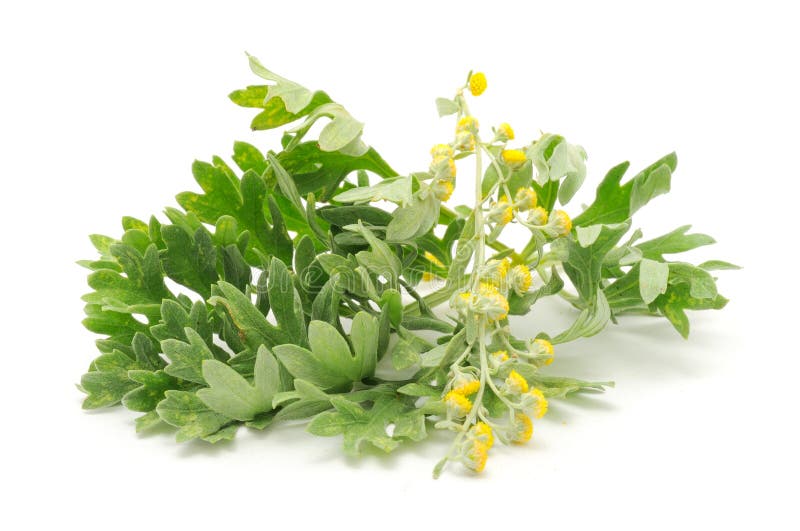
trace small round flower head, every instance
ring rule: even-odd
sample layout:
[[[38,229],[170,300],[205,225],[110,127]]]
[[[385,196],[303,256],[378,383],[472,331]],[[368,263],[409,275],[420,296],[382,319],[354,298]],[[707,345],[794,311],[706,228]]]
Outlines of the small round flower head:
[[[492,203],[490,211],[488,215],[489,220],[504,226],[511,222],[513,219],[513,206],[504,198],[502,198],[498,201]]]
[[[475,150],[476,143],[473,133],[466,131],[456,132],[455,148],[461,151],[470,152]]]
[[[526,265],[522,264],[513,267],[510,272],[508,278],[509,285],[517,294],[521,296],[527,292],[531,286],[532,280],[531,274],[529,269]]]
[[[459,383],[453,387],[452,392],[459,394],[465,397],[476,393],[480,388],[480,383],[477,379],[472,379]]]
[[[472,293],[469,291],[464,291],[466,292],[456,293],[451,297],[450,302],[450,306],[461,314],[465,314],[472,306],[474,298]]]
[[[485,467],[488,457],[489,447],[485,444],[478,440],[474,439],[468,442],[464,449],[463,457],[462,457],[464,465],[475,472],[481,472]]]
[[[480,442],[486,445],[487,449],[490,449],[494,443],[494,436],[491,427],[483,421],[478,421],[471,429],[469,434],[471,438]]]
[[[490,357],[493,361],[497,361],[498,363],[502,363],[508,360],[509,358],[507,351],[503,350],[499,350],[492,353],[491,353]]]
[[[506,164],[512,169],[516,169],[522,166],[526,162],[527,158],[524,152],[520,150],[513,149],[511,150],[502,150],[501,157]]]
[[[530,418],[526,415],[522,413],[516,413],[514,422],[509,431],[510,438],[512,442],[520,444],[524,443],[530,440],[533,432],[533,424]]]
[[[452,417],[457,418],[462,418],[468,414],[472,407],[471,401],[462,394],[454,391],[450,391],[445,396],[444,401],[447,407],[448,414]]]
[[[529,385],[525,378],[513,369],[505,380],[505,388],[510,394],[517,395],[527,393],[529,389]]]
[[[486,315],[488,319],[492,321],[504,319],[508,315],[509,307],[507,299],[499,292],[495,286],[487,283],[482,283],[477,297],[475,297],[474,304],[477,311]]]
[[[487,81],[485,76],[482,72],[478,72],[471,75],[468,82],[470,93],[474,96],[480,96],[484,92],[487,87]]]
[[[457,168],[454,160],[451,156],[440,155],[435,157],[434,157],[429,167],[429,171],[437,178],[446,179],[451,179],[455,178]]]
[[[548,224],[551,230],[551,233],[556,237],[562,237],[568,235],[572,229],[572,222],[569,216],[563,210],[556,210],[553,214]]]
[[[475,134],[478,132],[479,127],[479,123],[477,119],[470,115],[462,117],[457,123],[456,130],[456,134],[466,131]]]
[[[514,206],[520,211],[527,211],[535,207],[537,203],[537,193],[531,188],[521,188],[516,192]]]
[[[528,223],[538,226],[544,226],[548,221],[548,213],[543,207],[539,206],[533,208],[529,211],[527,219]]]
[[[533,396],[536,400],[536,404],[534,408],[534,414],[535,418],[540,419],[547,413],[549,405],[547,400],[544,396],[540,389],[535,388],[530,390],[529,395]]]
[[[448,201],[452,194],[454,190],[454,186],[452,181],[448,179],[437,179],[431,184],[431,188],[435,197],[440,201],[444,202]]]
[[[549,356],[549,358],[543,362],[546,365],[551,365],[554,359],[554,348],[551,342],[545,339],[540,338],[533,341],[533,345],[537,350],[539,355]]]
[[[481,280],[484,280],[497,286],[501,285],[507,276],[509,269],[509,261],[505,258],[501,260],[491,259],[481,268]]]
[[[450,158],[454,155],[454,150],[450,145],[446,144],[437,144],[432,147],[431,152],[431,156],[434,158],[442,156]]]
[[[512,128],[508,123],[501,123],[498,127],[495,133],[495,140],[502,142],[506,142],[515,138],[514,130]]]

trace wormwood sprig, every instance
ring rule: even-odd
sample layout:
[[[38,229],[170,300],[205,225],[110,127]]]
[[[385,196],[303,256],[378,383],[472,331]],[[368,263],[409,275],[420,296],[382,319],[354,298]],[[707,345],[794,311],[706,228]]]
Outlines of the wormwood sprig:
[[[690,330],[685,310],[718,309],[725,305],[711,272],[737,267],[719,260],[694,265],[665,257],[714,242],[704,234],[690,234],[688,225],[644,242],[641,230],[631,231],[633,213],[668,190],[677,159],[671,153],[622,183],[628,162],[612,168],[598,186],[594,202],[571,218],[566,207],[586,178],[585,150],[549,132],[528,143],[519,142],[510,124],[502,122],[485,135],[467,100],[484,94],[488,85],[485,74],[471,72],[452,98],[436,99],[439,115],[455,117],[453,136],[432,148],[428,169],[400,176],[362,137],[364,125],[322,91],[312,91],[265,68],[256,58],[249,57],[251,70],[266,82],[232,92],[232,102],[259,111],[251,123],[253,130],[284,129],[280,144],[271,152],[237,141],[231,158],[237,170],[219,157],[193,164],[192,171],[201,191],[183,192],[161,220],[124,217],[122,237],[91,236],[100,256],[79,263],[90,270],[84,326],[102,336],[96,343],[100,353],[81,380],[85,409],[119,404],[143,414],[135,420],[137,432],[162,423],[175,427],[178,441],[198,439],[213,443],[233,438],[241,425],[260,430],[277,421],[308,419],[308,432],[323,436],[343,435],[345,451],[356,456],[368,445],[388,452],[405,442],[424,440],[430,428],[453,431],[454,441],[433,472],[437,477],[449,462],[459,462],[475,472],[483,470],[494,443],[517,444],[531,440],[534,420],[545,416],[550,401],[584,390],[601,390],[613,384],[551,375],[557,345],[596,334],[628,312],[665,317],[684,338]],[[509,315],[525,316],[534,331],[538,320],[529,312],[541,299],[557,295],[576,310],[573,325],[555,334],[543,330],[522,339],[510,334]],[[463,165],[474,162],[473,205],[447,207]],[[528,241],[516,247],[505,231],[512,224],[526,229]]]

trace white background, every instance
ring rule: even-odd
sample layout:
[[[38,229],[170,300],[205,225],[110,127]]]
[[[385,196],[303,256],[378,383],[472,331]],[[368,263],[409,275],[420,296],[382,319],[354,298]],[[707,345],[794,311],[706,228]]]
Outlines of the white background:
[[[484,2],[305,2],[186,2],[7,2],[0,9],[2,201],[3,356],[2,367],[2,528],[163,529],[279,528],[298,525],[337,529],[388,523],[391,528],[427,523],[450,527],[649,529],[753,524],[765,529],[797,529],[797,360],[796,199],[798,133],[797,18],[785,2],[656,3]],[[257,80],[247,69],[245,49],[273,70],[311,88],[325,90],[367,124],[364,138],[402,173],[426,167],[430,144],[448,140],[452,124],[435,116],[434,97],[450,95],[471,68],[486,72],[490,88],[472,107],[485,125],[509,121],[526,143],[542,130],[560,133],[588,150],[589,178],[578,199],[586,201],[606,169],[627,158],[635,171],[675,149],[680,159],[671,194],[654,200],[634,221],[651,237],[686,223],[717,238],[719,245],[698,250],[691,259],[721,258],[746,266],[742,271],[720,273],[719,289],[732,300],[724,311],[693,314],[691,340],[683,341],[664,320],[629,318],[597,337],[560,348],[551,372],[617,382],[612,391],[555,402],[528,446],[494,449],[485,474],[475,478],[452,467],[435,483],[429,470],[447,447],[443,436],[387,456],[342,457],[339,438],[319,439],[292,425],[241,435],[232,445],[176,444],[168,432],[136,436],[131,413],[118,408],[87,414],[75,385],[95,354],[92,335],[80,326],[86,272],[73,263],[93,256],[88,233],[119,235],[122,214],[146,218],[173,203],[174,193],[195,187],[190,174],[191,160],[230,155],[234,139],[274,149],[277,136],[248,130],[252,112],[235,107],[225,95]],[[514,325],[521,335],[565,324],[568,310],[553,304]]]

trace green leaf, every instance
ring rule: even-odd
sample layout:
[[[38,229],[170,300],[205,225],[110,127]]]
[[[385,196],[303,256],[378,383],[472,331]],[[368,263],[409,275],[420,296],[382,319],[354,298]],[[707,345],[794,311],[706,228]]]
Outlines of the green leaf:
[[[396,254],[391,250],[387,244],[377,238],[370,229],[359,223],[344,228],[362,235],[370,246],[371,251],[361,251],[356,256],[360,263],[366,267],[372,272],[378,275],[382,275],[394,283],[399,276],[402,268],[402,264]]]
[[[244,172],[251,170],[257,174],[262,175],[266,169],[267,165],[264,155],[257,147],[245,142],[238,141],[234,143],[234,151],[232,158],[238,167]]]
[[[294,286],[292,278],[284,263],[274,257],[269,267],[268,290],[272,311],[279,326],[288,336],[290,342],[302,346],[308,346],[306,330],[306,324],[300,296]]]
[[[321,413],[312,420],[308,427],[310,433],[321,436],[333,436],[341,434],[344,436],[344,450],[349,455],[359,455],[364,444],[368,444],[386,452],[394,450],[404,438],[419,440],[426,437],[424,421],[419,411],[409,407],[402,401],[391,395],[384,395],[377,398],[370,409],[364,409],[358,404],[342,397],[334,397],[330,400],[336,410]],[[389,424],[395,424],[395,432],[391,437],[386,431]]]
[[[579,315],[575,322],[566,330],[556,336],[552,340],[553,344],[565,343],[583,337],[589,337],[598,333],[604,329],[611,317],[611,309],[603,291],[599,289],[594,296],[595,297],[590,303]]]
[[[119,403],[127,393],[139,385],[135,382],[130,380],[126,370],[118,369],[107,371],[94,371],[84,374],[81,379],[80,388],[89,395],[84,399],[82,407],[85,409],[92,409],[110,406]]]
[[[365,312],[359,312],[353,319],[350,332],[350,336],[355,358],[362,360],[361,367],[359,371],[359,375],[370,375],[374,374],[377,363],[377,358],[379,331],[377,319]]]
[[[312,92],[298,84],[282,77],[270,71],[263,66],[257,58],[248,54],[250,67],[254,74],[264,79],[276,83],[273,85],[269,86],[267,96],[264,102],[266,104],[274,98],[281,98],[287,111],[291,113],[299,113],[311,103],[313,96]]]
[[[396,344],[392,352],[392,364],[395,370],[403,370],[413,366],[420,362],[420,353],[413,344],[401,338]]]
[[[443,98],[436,98],[436,103],[437,111],[440,117],[454,114],[459,111],[459,107],[456,102],[451,99]]]
[[[422,198],[416,196],[410,205],[398,208],[393,214],[393,219],[387,227],[386,240],[392,242],[407,242],[415,240],[430,231],[438,221],[441,204],[432,193]]]
[[[664,254],[672,254],[684,252],[694,249],[698,247],[715,243],[715,240],[709,236],[704,234],[686,234],[692,225],[684,225],[667,234],[638,244],[635,247],[642,251],[643,257],[659,261],[664,261]]]
[[[691,295],[689,283],[680,282],[669,286],[666,293],[658,297],[653,304],[671,323],[683,338],[688,338],[690,327],[688,318],[685,312],[687,310],[721,309],[727,304],[728,300],[717,293],[713,298],[698,298]]]
[[[175,225],[167,225],[162,227],[161,233],[167,248],[159,252],[165,272],[170,278],[200,294],[205,298],[210,297],[211,285],[217,281],[219,277],[216,270],[217,254],[210,235],[206,229],[198,228],[193,237],[182,228]]]
[[[335,327],[324,321],[311,321],[308,330],[310,350],[293,344],[277,345],[273,350],[280,361],[293,376],[307,381],[324,389],[340,389],[373,374],[377,356],[377,344],[362,335],[367,330],[375,330],[367,317],[359,317],[360,311],[353,320],[357,329],[353,355],[346,340]]]
[[[737,265],[725,261],[717,260],[709,260],[698,265],[699,268],[709,271],[720,270],[737,270],[742,268]]]
[[[233,420],[210,409],[192,392],[171,390],[165,392],[166,398],[159,403],[156,410],[160,418],[167,423],[179,429],[176,438],[179,443],[196,438],[202,438],[210,436],[233,421]]]
[[[347,203],[374,202],[384,200],[404,205],[410,203],[412,199],[412,179],[409,177],[398,177],[386,179],[372,186],[354,188],[340,193],[333,198],[337,201]]]
[[[509,304],[509,315],[526,315],[530,310],[531,306],[543,297],[557,294],[563,288],[564,284],[563,280],[559,276],[555,267],[553,267],[549,278],[545,285],[533,291],[528,292],[521,296],[517,295],[513,290],[510,292],[508,300]]]
[[[660,295],[666,292],[669,274],[669,267],[667,264],[646,258],[640,261],[639,282],[640,292],[643,302],[647,304],[652,302]]]
[[[170,376],[161,370],[156,371],[136,370],[130,370],[128,374],[129,379],[141,385],[125,394],[122,398],[123,405],[128,409],[134,411],[148,412],[154,410],[159,402],[164,399],[166,390],[176,389],[180,386],[178,380]]]
[[[673,173],[677,165],[677,158],[675,153],[671,153],[646,168],[623,185],[619,185],[629,165],[628,161],[620,164],[611,169],[597,188],[595,201],[582,213],[573,219],[573,226],[585,226],[597,224],[610,224],[624,222],[642,206],[655,197],[669,191],[672,171]]]
[[[188,340],[188,343],[174,339],[167,339],[161,342],[161,349],[170,362],[164,370],[169,375],[196,383],[205,384],[202,368],[203,361],[215,359],[204,339],[194,330],[187,327],[184,332]]]
[[[251,352],[255,353],[262,344],[270,347],[279,344],[291,342],[290,336],[282,330],[270,324],[261,313],[253,304],[249,297],[242,293],[234,286],[221,280],[215,287],[216,294],[209,299],[209,304],[220,306],[225,310],[237,332]]]
[[[611,225],[603,225],[600,232],[595,238],[591,245],[583,246],[571,239],[564,240],[568,253],[568,258],[563,264],[564,270],[576,288],[582,300],[587,302],[594,300],[597,291],[602,277],[601,272],[603,261],[607,253],[615,246],[630,227],[630,222]]]
[[[254,384],[250,385],[242,376],[229,366],[216,360],[204,360],[202,368],[203,376],[210,387],[197,390],[197,397],[213,410],[225,416],[238,420],[250,420],[261,414],[272,410],[272,401],[274,396],[280,389],[280,381],[279,368],[276,360],[266,347],[262,346],[257,353],[254,372]]]
[[[327,152],[320,149],[317,142],[303,142],[289,151],[283,151],[277,154],[277,159],[283,167],[292,177],[300,195],[305,196],[312,192],[322,201],[327,201],[333,196],[342,180],[350,173],[357,170],[367,170],[383,177],[395,177],[396,173],[381,157],[375,150],[371,148],[361,156],[352,156],[343,154],[339,152]]]

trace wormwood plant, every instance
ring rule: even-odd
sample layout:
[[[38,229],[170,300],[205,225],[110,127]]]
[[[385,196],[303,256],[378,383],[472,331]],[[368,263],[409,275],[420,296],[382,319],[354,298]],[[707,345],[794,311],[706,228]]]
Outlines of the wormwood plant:
[[[436,100],[440,116],[455,115],[454,135],[432,148],[429,169],[401,176],[362,140],[363,125],[324,92],[311,90],[271,72],[250,56],[251,71],[268,82],[232,92],[233,103],[258,110],[250,125],[255,131],[285,127],[279,148],[265,153],[248,143],[235,142],[232,158],[238,171],[219,158],[192,164],[193,174],[202,191],[177,194],[178,207],[165,209],[166,220],[124,217],[122,237],[90,236],[100,257],[79,263],[90,270],[84,325],[104,337],[96,342],[100,353],[80,382],[88,410],[118,404],[143,414],[136,419],[137,432],[164,422],[176,428],[178,442],[198,438],[212,443],[233,438],[241,425],[260,430],[275,422],[308,419],[308,432],[323,436],[343,435],[345,452],[356,455],[369,445],[388,452],[405,442],[423,440],[431,428],[452,431],[454,442],[433,473],[455,460],[480,473],[494,442],[523,443],[532,438],[532,419],[545,415],[549,400],[587,389],[600,390],[613,383],[583,381],[540,370],[553,362],[557,345],[597,334],[622,315],[633,313],[665,317],[684,338],[690,331],[685,310],[721,309],[727,301],[718,292],[711,271],[736,267],[717,260],[696,265],[664,258],[714,242],[708,235],[690,233],[688,225],[647,241],[632,226],[632,215],[655,197],[668,191],[677,160],[672,152],[623,182],[629,163],[614,166],[598,185],[595,201],[572,218],[563,210],[585,180],[585,150],[554,133],[512,147],[515,131],[505,122],[487,131],[469,111],[467,96],[480,96],[487,87],[484,74],[471,74],[453,97]],[[527,315],[539,300],[557,295],[575,308],[575,323],[556,335],[512,336],[508,315]],[[475,165],[474,204],[447,208],[459,164]],[[530,237],[520,250],[501,240],[504,230],[513,223],[525,228]],[[316,139],[308,137],[316,122],[324,123]],[[427,283],[427,295],[416,290]]]

